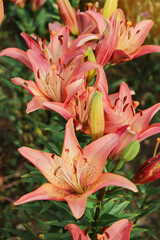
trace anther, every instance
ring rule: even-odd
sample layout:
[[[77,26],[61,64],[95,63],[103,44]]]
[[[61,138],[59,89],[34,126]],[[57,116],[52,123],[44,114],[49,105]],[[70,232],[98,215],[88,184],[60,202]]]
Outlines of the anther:
[[[59,39],[61,46],[63,44],[63,40],[61,39],[65,36],[61,35],[58,35],[58,41]]]
[[[126,95],[123,99],[123,104],[126,102],[127,98],[127,97]]]
[[[54,175],[55,177],[58,171],[61,167],[62,166],[60,166],[56,168],[54,172]]]
[[[127,108],[129,104],[128,102],[123,108],[123,111],[124,113]]]
[[[81,147],[77,145],[77,147],[81,152],[82,155],[83,153],[83,151]]]
[[[140,113],[140,116],[144,115],[143,114],[141,110],[139,109],[136,110]]]

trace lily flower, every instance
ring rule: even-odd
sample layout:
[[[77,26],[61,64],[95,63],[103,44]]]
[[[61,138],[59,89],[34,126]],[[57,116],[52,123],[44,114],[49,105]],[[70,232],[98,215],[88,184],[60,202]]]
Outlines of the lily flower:
[[[117,9],[112,15],[110,19],[106,19],[106,29],[103,34],[102,35],[102,39],[97,45],[96,51],[96,55],[97,63],[102,64],[104,67],[107,63],[112,64],[117,64],[126,61],[128,61],[146,54],[154,52],[160,52],[160,46],[154,45],[146,45],[142,46],[143,43],[147,35],[154,23],[152,20],[145,20],[140,22],[136,24],[135,21],[133,24],[129,21],[126,22],[124,14],[121,9]],[[107,30],[107,35],[105,32]]]
[[[65,25],[69,26],[70,31],[75,35],[78,35],[78,25],[74,12],[74,10],[71,5],[69,1],[70,0],[57,0],[58,9],[62,20],[65,24]]]
[[[115,134],[109,134],[95,141],[87,146],[82,150],[76,137],[73,123],[73,119],[70,119],[66,125],[64,142],[61,157],[51,153],[46,153],[26,147],[19,148],[19,152],[39,169],[49,182],[50,183],[46,183],[36,190],[23,196],[13,204],[17,205],[38,200],[45,200],[66,201],[68,204],[75,218],[80,218],[84,214],[86,206],[87,197],[105,186],[112,185],[124,187],[137,193],[137,187],[129,180],[122,176],[110,173],[103,173],[105,162],[110,152],[117,143],[119,137]]]
[[[155,156],[151,158],[142,164],[137,171],[131,181],[137,185],[148,183],[156,180],[160,178],[160,153]]]
[[[130,222],[126,219],[121,219],[113,224],[109,227],[104,228],[103,233],[104,234],[97,234],[97,240],[129,240],[130,236],[131,229],[133,224],[133,222]],[[65,228],[67,228],[70,232],[72,236],[73,240],[79,240],[77,239],[87,240],[91,240],[88,235],[89,228],[83,231],[80,227],[75,224],[71,224],[73,223],[66,225]]]
[[[131,95],[130,90],[125,82],[121,82],[119,93],[117,94],[110,95],[108,99],[104,100],[105,122],[105,131],[104,129],[105,134],[112,132],[114,132],[120,135],[119,145],[118,143],[116,147],[111,154],[116,157],[120,155],[123,149],[131,142],[137,139],[140,142],[149,137],[155,134],[160,133],[160,123],[156,123],[149,125],[152,118],[160,108],[160,102],[151,107],[143,111],[139,110],[136,114],[136,109],[139,104],[137,101],[133,101]]]
[[[3,0],[0,0],[0,25],[2,21],[4,16],[4,11]]]

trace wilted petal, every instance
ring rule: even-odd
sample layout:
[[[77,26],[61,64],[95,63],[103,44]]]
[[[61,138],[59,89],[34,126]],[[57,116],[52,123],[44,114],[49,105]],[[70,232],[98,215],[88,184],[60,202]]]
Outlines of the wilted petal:
[[[23,196],[18,200],[15,202],[13,203],[16,205],[23,204],[25,203],[34,201],[39,200],[49,200],[64,201],[64,196],[69,193],[65,190],[55,186],[53,184],[47,183],[43,185],[36,190],[27,194]]]

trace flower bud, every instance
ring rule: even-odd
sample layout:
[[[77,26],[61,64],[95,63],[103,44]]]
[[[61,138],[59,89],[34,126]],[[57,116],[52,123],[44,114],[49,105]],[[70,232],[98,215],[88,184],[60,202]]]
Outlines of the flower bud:
[[[140,144],[138,140],[134,140],[136,141],[133,141],[126,146],[122,152],[121,157],[122,160],[125,161],[130,161],[134,159],[138,153],[140,149]]]
[[[103,136],[104,132],[104,117],[103,100],[103,96],[101,92],[96,91],[93,96],[91,104],[89,119],[89,123],[90,127],[91,135],[93,139],[94,140],[95,140]]]
[[[84,52],[83,60],[81,61],[85,62],[87,61],[96,62],[96,59],[94,54],[91,48],[92,47],[88,47],[85,53]],[[91,82],[94,77],[96,73],[96,69],[94,69],[90,71],[85,74],[86,78],[87,83],[88,82]]]
[[[104,5],[103,12],[103,16],[109,19],[113,13],[115,11],[116,11],[118,4],[118,0],[106,0]]]
[[[0,25],[2,21],[4,16],[4,11],[3,0],[0,0]]]
[[[146,161],[145,163],[141,165],[139,169],[137,171],[132,179],[132,182],[138,185],[140,184],[144,184],[150,182],[151,182],[159,178],[160,178],[160,153]]]
[[[72,34],[77,35],[78,35],[78,24],[75,16],[74,11],[69,1],[70,0],[57,0],[58,9],[63,22],[64,22],[65,25],[69,26],[69,28]]]
[[[33,11],[38,11],[40,7],[44,4],[46,0],[37,0],[39,1],[35,0],[30,0],[30,1],[32,8]]]

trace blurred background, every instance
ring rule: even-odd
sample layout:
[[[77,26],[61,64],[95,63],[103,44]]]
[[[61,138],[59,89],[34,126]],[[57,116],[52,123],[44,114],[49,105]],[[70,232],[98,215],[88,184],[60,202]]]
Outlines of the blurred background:
[[[21,157],[17,150],[20,147],[24,145],[43,150],[47,150],[54,149],[54,151],[59,153],[61,151],[64,134],[64,127],[65,121],[58,114],[43,110],[39,110],[28,115],[26,113],[26,106],[31,97],[26,90],[19,86],[14,85],[10,80],[15,77],[21,77],[25,79],[33,79],[33,74],[27,68],[17,61],[8,57],[0,57],[0,143],[0,213],[0,224],[1,230],[0,239],[18,240],[19,239],[37,239],[33,232],[38,233],[48,230],[49,227],[43,224],[43,219],[50,219],[52,216],[41,215],[41,222],[38,214],[40,205],[35,205],[34,210],[32,208],[14,207],[12,203],[17,198],[27,192],[31,191],[40,185],[43,180],[41,175],[26,161]],[[110,88],[110,93],[118,91],[120,83],[124,81],[136,92],[135,99],[140,102],[140,109],[145,109],[160,101],[160,54],[153,53],[142,57],[138,59],[109,68],[106,73]],[[43,6],[36,12],[32,11],[29,1],[27,1],[24,8],[19,8],[12,2],[5,0],[4,3],[5,13],[5,17],[0,28],[0,50],[9,47],[16,47],[27,51],[26,45],[20,34],[23,30],[28,34],[35,33],[41,37],[44,36],[49,39],[48,29],[47,24],[56,20],[60,20],[58,13],[53,6],[54,0],[47,0]],[[160,45],[160,0],[139,0],[135,1],[131,0],[119,0],[119,7],[124,10],[127,20],[138,22],[145,19],[152,19],[155,23],[146,40],[145,44],[155,44]],[[160,221],[158,213],[160,204],[153,208],[149,208],[150,214],[143,218],[140,224],[144,230],[149,224],[150,231],[141,230],[139,237],[135,236],[131,239],[144,239],[140,237],[142,236],[146,239],[160,239]],[[147,159],[152,157],[156,141],[156,135],[144,141],[141,145],[141,152],[131,165],[129,162],[126,167],[126,171],[129,177],[132,176],[137,167]],[[159,184],[159,180],[151,184],[155,190],[148,201],[155,201],[160,195],[156,194],[160,191]],[[160,122],[160,114],[157,113],[152,122]],[[140,189],[145,195],[148,185],[144,185]],[[71,2],[75,8],[79,2],[72,0]],[[101,7],[105,1],[99,0]],[[82,145],[84,140],[82,135],[81,139]],[[33,213],[37,208],[37,216],[35,212],[33,217]],[[82,5],[87,2],[81,1]]]

